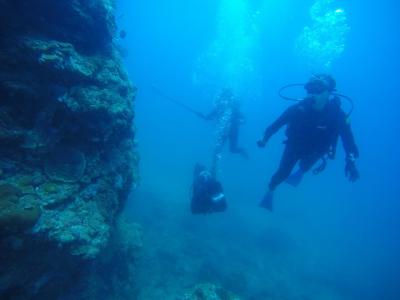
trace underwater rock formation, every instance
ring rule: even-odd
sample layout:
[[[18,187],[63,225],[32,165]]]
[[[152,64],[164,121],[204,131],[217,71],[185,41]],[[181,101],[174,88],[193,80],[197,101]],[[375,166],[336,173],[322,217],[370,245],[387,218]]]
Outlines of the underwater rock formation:
[[[0,4],[0,231],[1,254],[0,259],[0,297],[29,298],[45,295],[57,281],[67,283],[71,274],[83,271],[82,265],[92,268],[105,253],[115,253],[110,248],[110,241],[114,239],[115,225],[132,186],[136,184],[138,177],[138,155],[135,148],[133,126],[135,89],[130,82],[124,69],[115,42],[116,23],[114,15],[115,5],[114,0],[40,0],[36,1],[2,0]],[[29,275],[25,270],[35,269]]]
[[[36,197],[33,195],[22,195],[19,189],[11,185],[4,184],[0,186],[0,235],[11,235],[16,233],[25,231],[35,225],[41,214],[41,210]]]

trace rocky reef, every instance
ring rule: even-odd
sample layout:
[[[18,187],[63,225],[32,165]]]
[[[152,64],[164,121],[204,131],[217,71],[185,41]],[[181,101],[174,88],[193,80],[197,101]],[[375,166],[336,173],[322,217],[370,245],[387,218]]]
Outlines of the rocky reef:
[[[131,189],[138,181],[138,155],[135,148],[133,123],[135,90],[124,69],[116,45],[115,4],[113,0],[40,0],[36,1],[2,0],[0,4],[0,243],[0,299],[53,299],[61,296],[57,293],[76,290],[76,281],[79,276],[87,277],[96,268],[97,276],[101,276],[99,268],[110,275],[111,265],[119,266],[112,258],[117,252],[121,265],[123,258],[132,259],[130,252],[139,248],[139,233],[130,238],[131,246],[122,247],[118,239],[127,226],[117,226],[119,217]],[[135,226],[132,232],[140,232]]]

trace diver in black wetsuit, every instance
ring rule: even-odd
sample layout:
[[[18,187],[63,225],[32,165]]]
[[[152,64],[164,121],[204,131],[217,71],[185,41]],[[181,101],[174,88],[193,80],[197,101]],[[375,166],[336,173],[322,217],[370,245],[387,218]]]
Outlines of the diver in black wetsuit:
[[[286,133],[287,139],[285,142],[286,146],[278,169],[271,179],[269,185],[268,190],[261,202],[260,206],[272,211],[273,190],[284,181],[296,187],[300,182],[304,173],[308,171],[317,161],[327,155],[333,156],[338,138],[340,136],[346,155],[346,161],[345,174],[352,183],[359,178],[359,173],[355,164],[355,159],[360,155],[357,147],[346,115],[340,107],[340,99],[336,98],[331,99],[331,94],[335,89],[336,84],[334,79],[330,76],[326,75],[319,75],[314,77],[304,86],[308,93],[307,98],[297,104],[290,107],[274,122],[266,129],[263,137],[257,143],[259,147],[264,148],[270,137],[276,133],[282,126],[287,125]],[[297,163],[299,163],[299,170],[291,175],[292,170]]]
[[[205,167],[199,164],[196,164],[193,175],[194,175],[192,189],[191,210],[192,214],[204,214],[216,212],[221,212],[225,211],[227,207],[226,198],[223,191],[221,183],[214,178],[209,171],[206,170]]]

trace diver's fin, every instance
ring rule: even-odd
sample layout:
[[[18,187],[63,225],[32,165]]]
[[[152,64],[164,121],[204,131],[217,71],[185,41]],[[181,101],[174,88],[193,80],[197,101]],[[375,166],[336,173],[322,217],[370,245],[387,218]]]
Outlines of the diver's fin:
[[[268,191],[264,196],[260,203],[259,202],[259,206],[268,210],[272,212],[273,210],[273,193],[272,191]]]

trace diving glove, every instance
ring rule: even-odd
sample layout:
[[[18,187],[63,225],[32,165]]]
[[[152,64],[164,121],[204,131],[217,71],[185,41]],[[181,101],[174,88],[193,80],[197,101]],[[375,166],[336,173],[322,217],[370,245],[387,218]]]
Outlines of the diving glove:
[[[350,156],[346,158],[345,175],[348,179],[350,182],[354,182],[359,179],[360,176],[355,164],[355,158],[352,156]]]

